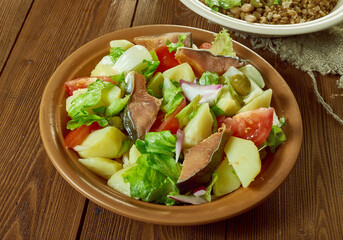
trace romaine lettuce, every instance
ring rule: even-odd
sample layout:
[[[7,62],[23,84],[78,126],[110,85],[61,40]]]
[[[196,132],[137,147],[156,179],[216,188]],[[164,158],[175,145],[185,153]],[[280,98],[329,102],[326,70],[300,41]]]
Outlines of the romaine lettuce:
[[[166,45],[168,48],[169,52],[174,52],[172,51],[176,52],[177,50],[177,48],[185,46],[181,43],[186,39],[186,35],[182,34],[178,36],[178,42],[176,43],[172,43],[168,40],[166,41]]]
[[[180,129],[184,126],[186,126],[191,119],[192,116],[195,116],[192,113],[196,111],[199,103],[202,97],[199,93],[192,101],[175,116],[177,119],[179,123],[179,127]]]
[[[172,205],[176,202],[166,196],[170,193],[178,191],[174,182],[168,177],[159,171],[156,170],[150,166],[148,166],[152,163],[148,161],[149,154],[142,154],[138,159],[135,166],[126,171],[123,175],[124,181],[130,183],[130,196],[138,198],[146,202],[152,202],[164,204],[168,205]]]
[[[236,6],[241,6],[242,2],[241,0],[206,0],[205,3],[206,4],[214,10],[217,11],[219,10],[219,6],[220,7],[224,9],[228,9],[232,8]]]
[[[199,84],[202,85],[206,85],[219,84],[219,77],[217,73],[207,71],[203,73],[199,80]]]
[[[115,47],[110,49],[110,53],[109,56],[110,56],[112,61],[113,61],[114,64],[118,59],[126,50],[120,47]]]
[[[162,94],[163,96],[163,101],[161,106],[161,110],[167,114],[164,116],[167,116],[173,112],[182,101],[184,97],[182,93],[182,88],[181,88],[179,83],[175,81],[165,78],[163,84]]]
[[[130,195],[141,199],[147,202],[154,202],[168,205],[172,205],[176,202],[166,196],[168,195],[178,193],[178,190],[176,186],[176,182],[179,177],[181,170],[181,165],[175,162],[174,158],[176,145],[176,137],[171,134],[170,131],[164,131],[160,132],[151,132],[146,135],[144,140],[136,140],[136,147],[142,154],[135,163],[138,165],[130,169],[123,175],[125,181],[130,183]]]
[[[169,156],[173,156],[175,155],[176,147],[176,137],[168,131],[162,131],[160,132],[150,132],[146,134],[145,139],[146,140],[137,140],[136,142],[136,146],[139,152],[143,154],[147,153],[160,154],[164,154]]]
[[[279,119],[279,124],[277,125],[273,125],[270,133],[265,143],[270,149],[272,153],[273,152],[274,153],[277,147],[283,142],[287,139],[281,127],[285,125],[285,121],[284,117],[283,117]]]
[[[210,49],[210,52],[217,55],[223,55],[236,56],[236,54],[233,48],[232,40],[229,34],[226,29],[224,29],[219,32],[220,33],[215,34],[215,39]]]
[[[127,95],[123,98],[113,99],[113,100],[109,106],[107,107],[106,112],[106,117],[112,117],[118,114],[124,109],[127,104],[129,100],[131,95]]]

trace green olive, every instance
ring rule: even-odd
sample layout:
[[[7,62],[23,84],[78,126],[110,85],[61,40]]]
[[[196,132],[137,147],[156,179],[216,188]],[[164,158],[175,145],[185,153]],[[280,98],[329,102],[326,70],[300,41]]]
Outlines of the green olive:
[[[237,74],[233,75],[230,79],[230,82],[232,86],[236,91],[239,94],[245,96],[249,94],[251,90],[251,83],[247,76],[246,75],[242,73],[243,74]]]

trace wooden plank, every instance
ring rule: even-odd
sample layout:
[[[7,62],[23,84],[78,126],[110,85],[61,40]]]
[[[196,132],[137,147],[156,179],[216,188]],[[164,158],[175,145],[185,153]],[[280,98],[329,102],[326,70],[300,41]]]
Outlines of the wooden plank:
[[[0,1],[0,47],[1,45],[0,52],[0,74],[2,71],[5,63],[9,55],[18,35],[32,4],[33,0],[14,0],[10,1]]]
[[[41,95],[48,80],[58,65],[73,51],[98,36],[119,28],[129,27],[131,22],[130,18],[133,14],[135,2],[111,1],[60,1],[36,0],[27,18],[0,78],[0,109],[1,117],[0,128],[2,135],[0,139],[0,149],[2,153],[0,157],[0,199],[1,203],[0,234],[0,239],[71,239],[77,236],[86,200],[83,196],[76,191],[58,174],[46,155],[40,140],[38,118]]]
[[[118,215],[108,211],[91,202],[90,202],[83,228],[83,234],[80,239],[133,239],[137,240],[142,239],[176,239],[180,240],[197,239],[225,239],[225,230],[226,226],[225,221],[219,222],[215,224],[210,224],[199,226],[165,226],[145,223],[129,219]]]

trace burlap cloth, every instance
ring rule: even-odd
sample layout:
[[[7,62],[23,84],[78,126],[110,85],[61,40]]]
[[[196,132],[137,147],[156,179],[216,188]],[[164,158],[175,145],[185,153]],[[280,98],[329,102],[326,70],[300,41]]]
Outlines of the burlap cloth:
[[[276,54],[279,54],[282,61],[286,61],[292,64],[297,68],[308,73],[313,82],[314,91],[319,101],[329,114],[330,114],[343,125],[343,119],[337,115],[329,104],[327,104],[318,90],[317,84],[316,73],[319,73],[323,75],[330,74],[337,74],[341,76],[337,81],[337,88],[343,89],[343,24],[341,24],[324,31],[303,35],[279,38],[274,38],[250,36],[250,41],[254,49],[255,48],[259,48],[268,50]],[[249,37],[247,35],[236,33],[236,35],[245,38]]]

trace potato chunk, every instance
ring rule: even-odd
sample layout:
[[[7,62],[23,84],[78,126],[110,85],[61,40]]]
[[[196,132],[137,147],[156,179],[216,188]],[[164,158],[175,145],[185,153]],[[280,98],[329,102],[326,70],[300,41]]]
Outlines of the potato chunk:
[[[114,160],[106,158],[98,157],[91,157],[93,158],[79,159],[79,163],[80,162],[90,170],[96,174],[108,180],[113,174],[121,169],[122,169],[122,164]]]
[[[224,150],[229,162],[233,167],[237,175],[241,182],[243,187],[247,187],[251,183],[261,170],[261,162],[259,153],[257,148],[252,141],[239,138],[235,137],[231,137],[226,145]]]
[[[120,152],[123,145],[123,141],[125,141],[128,137],[124,134],[118,129],[114,127],[107,127],[102,129],[95,131],[88,135],[88,137],[79,145],[74,147],[74,150],[77,151],[82,158],[98,157],[111,158],[117,158],[121,157]]]

